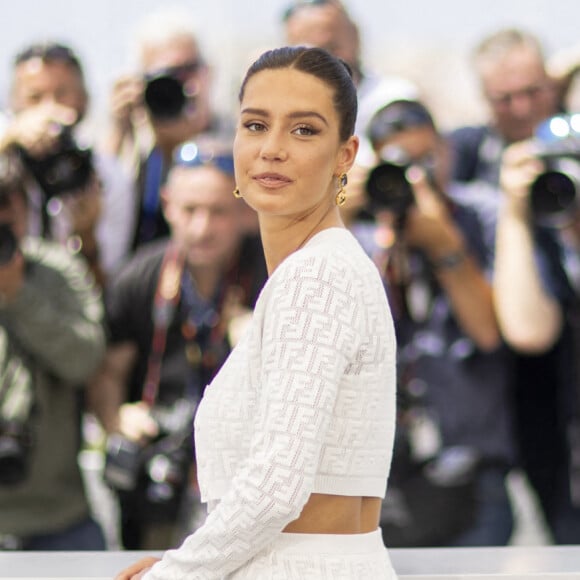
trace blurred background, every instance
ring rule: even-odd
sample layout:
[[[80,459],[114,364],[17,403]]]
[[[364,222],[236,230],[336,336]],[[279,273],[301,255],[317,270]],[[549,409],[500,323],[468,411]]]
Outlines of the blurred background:
[[[0,40],[0,106],[4,107],[9,87],[10,63],[19,48],[33,41],[52,39],[67,43],[78,52],[83,62],[92,99],[91,119],[96,122],[106,114],[108,95],[113,79],[132,68],[131,39],[135,22],[145,14],[166,5],[184,7],[192,12],[198,34],[214,68],[214,87],[217,109],[227,112],[233,109],[240,76],[251,59],[264,49],[281,44],[282,35],[281,18],[289,0],[214,0],[210,2],[191,0],[164,2],[157,0],[100,0],[96,2],[81,2],[70,0],[19,0],[4,8]],[[478,120],[484,112],[470,69],[469,54],[475,43],[484,35],[500,27],[513,25],[526,28],[538,35],[544,44],[548,56],[580,44],[580,2],[557,0],[478,0],[440,0],[428,3],[421,0],[398,2],[387,0],[345,0],[346,5],[360,25],[365,63],[379,72],[394,72],[406,76],[417,83],[442,125],[447,127]]]

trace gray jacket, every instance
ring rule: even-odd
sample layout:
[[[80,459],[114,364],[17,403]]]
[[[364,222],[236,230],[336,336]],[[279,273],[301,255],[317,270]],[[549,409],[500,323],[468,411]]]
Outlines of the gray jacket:
[[[16,299],[0,306],[0,327],[6,340],[0,341],[0,348],[13,349],[22,353],[34,392],[34,410],[32,415],[33,443],[30,458],[30,473],[24,482],[14,485],[0,485],[0,533],[23,536],[60,530],[87,517],[89,509],[77,460],[79,445],[80,396],[83,385],[96,369],[104,354],[105,340],[102,324],[101,298],[84,264],[69,254],[66,249],[41,239],[26,239],[22,246],[26,262],[25,282]],[[6,351],[0,354],[6,361]]]

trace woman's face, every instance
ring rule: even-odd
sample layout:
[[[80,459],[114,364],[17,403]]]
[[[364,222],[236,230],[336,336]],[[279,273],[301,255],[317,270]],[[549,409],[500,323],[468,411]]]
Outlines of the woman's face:
[[[332,89],[315,76],[292,69],[262,70],[249,79],[245,88],[234,146],[237,185],[247,203],[261,215],[283,216],[294,219],[304,219],[334,203],[337,190],[337,177],[352,166],[359,142],[354,136],[344,143],[339,139],[339,116],[334,106]]]

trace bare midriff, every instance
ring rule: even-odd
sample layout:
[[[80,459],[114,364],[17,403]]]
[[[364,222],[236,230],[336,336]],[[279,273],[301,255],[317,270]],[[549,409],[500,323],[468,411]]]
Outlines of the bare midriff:
[[[348,534],[367,533],[375,531],[379,524],[381,504],[381,498],[373,497],[345,496],[322,494],[312,494],[298,518],[287,525],[283,531],[289,533],[336,534]]]

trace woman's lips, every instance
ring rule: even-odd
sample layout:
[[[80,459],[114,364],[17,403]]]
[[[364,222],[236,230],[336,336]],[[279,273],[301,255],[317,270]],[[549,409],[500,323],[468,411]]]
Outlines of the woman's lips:
[[[262,173],[254,176],[253,179],[261,185],[267,188],[278,188],[283,187],[287,185],[293,181],[286,176],[281,174],[273,173]]]

